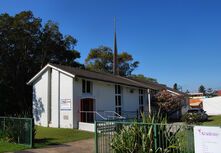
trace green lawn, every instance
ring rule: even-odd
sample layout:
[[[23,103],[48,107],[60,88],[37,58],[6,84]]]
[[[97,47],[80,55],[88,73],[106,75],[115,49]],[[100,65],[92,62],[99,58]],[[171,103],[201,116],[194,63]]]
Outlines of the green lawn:
[[[216,115],[218,116],[209,116],[208,121],[204,122],[203,121],[203,125],[214,126],[221,126],[221,115]]]
[[[54,145],[59,144],[81,140],[91,138],[93,138],[94,134],[90,132],[81,131],[76,129],[72,129],[54,128],[48,128],[44,127],[36,126],[36,132],[34,148],[38,148],[47,146],[48,145]],[[29,148],[29,147],[22,145],[15,144],[3,142],[0,142],[0,153],[6,152],[13,151],[23,150]]]
[[[0,153],[9,152],[15,151],[22,150],[29,148],[29,147],[22,145],[15,144],[3,142],[0,142]]]
[[[37,131],[35,139],[35,147],[37,148],[42,147],[48,145],[62,144],[63,143],[75,141],[85,139],[91,138],[95,135],[93,133],[89,132],[81,131],[76,129],[72,129],[54,128],[49,128],[37,126],[36,129]]]

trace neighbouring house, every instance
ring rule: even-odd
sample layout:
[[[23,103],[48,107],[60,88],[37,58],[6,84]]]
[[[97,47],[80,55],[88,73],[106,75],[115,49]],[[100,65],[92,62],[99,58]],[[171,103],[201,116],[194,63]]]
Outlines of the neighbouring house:
[[[189,104],[191,108],[202,108],[203,107],[203,103],[202,103],[204,98],[206,97],[202,94],[204,93],[188,93],[189,97]]]
[[[189,99],[191,109],[192,108],[202,108],[203,106],[202,99]]]
[[[221,90],[216,90],[215,93],[216,96],[221,96]]]
[[[42,126],[49,127],[74,128],[78,128],[83,130],[92,131],[94,130],[94,121],[97,120],[118,119],[122,119],[130,117],[135,117],[140,114],[140,112],[151,112],[151,96],[157,91],[165,89],[165,86],[155,83],[145,83],[117,75],[98,72],[95,72],[67,66],[52,64],[47,64],[44,68],[31,79],[28,84],[33,86],[33,112],[35,123]]]
[[[203,109],[207,112],[208,115],[221,115],[221,96],[216,96],[218,97],[206,98],[202,100],[203,102],[202,101],[203,105]]]

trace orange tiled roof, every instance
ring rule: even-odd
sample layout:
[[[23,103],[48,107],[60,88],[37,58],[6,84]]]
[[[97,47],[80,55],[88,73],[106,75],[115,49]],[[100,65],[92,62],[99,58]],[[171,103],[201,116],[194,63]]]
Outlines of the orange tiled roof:
[[[190,105],[192,103],[198,103],[203,101],[200,99],[190,99],[189,101]]]

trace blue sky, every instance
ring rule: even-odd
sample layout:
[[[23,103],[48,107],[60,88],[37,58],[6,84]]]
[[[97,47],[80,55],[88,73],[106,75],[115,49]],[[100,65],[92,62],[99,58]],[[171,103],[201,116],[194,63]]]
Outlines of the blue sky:
[[[221,70],[220,72],[221,61],[221,2],[217,1],[201,0],[197,1],[191,0],[176,0],[172,1],[168,0],[151,0],[153,1],[143,0],[80,0],[76,1],[72,0],[56,0],[52,1],[48,0],[0,0],[0,13],[8,12],[11,16],[24,10],[32,10],[35,16],[42,18],[44,23],[48,20],[52,20],[58,22],[60,26],[60,30],[65,34],[69,34],[77,38],[78,42],[76,49],[80,51],[81,55],[80,63],[84,61],[90,49],[102,45],[113,46],[113,17],[117,16],[117,30],[118,48],[119,52],[126,51],[133,55],[135,60],[140,61],[140,66],[134,73],[141,74],[156,78],[159,82],[171,86],[176,82],[183,87],[184,90],[189,89],[191,92],[197,90],[200,84],[217,89],[221,88]]]

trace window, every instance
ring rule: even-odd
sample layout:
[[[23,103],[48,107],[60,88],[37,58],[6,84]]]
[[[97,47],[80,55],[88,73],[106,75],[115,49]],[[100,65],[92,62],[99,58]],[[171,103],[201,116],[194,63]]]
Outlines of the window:
[[[87,93],[91,93],[91,83],[92,82],[88,81],[87,82],[86,88],[87,86],[86,91]]]
[[[85,84],[85,82],[87,81],[83,80],[82,81],[82,92],[85,93],[86,82]]]
[[[115,94],[119,94],[120,96],[121,92],[121,86],[119,85],[115,85]]]
[[[92,93],[92,82],[90,81],[84,80],[83,78],[82,83],[82,93]]]
[[[115,108],[116,114],[117,112],[120,116],[121,115],[122,109],[122,101],[121,97],[122,89],[120,85],[115,85]]]
[[[144,90],[140,89],[139,90],[139,111],[142,112],[144,111]]]

